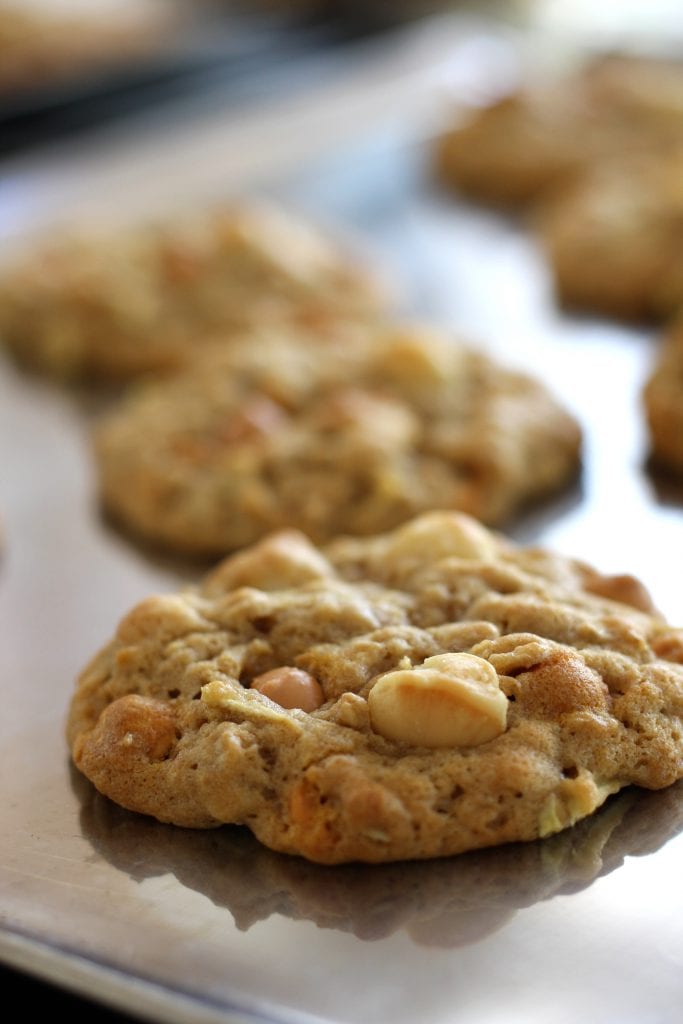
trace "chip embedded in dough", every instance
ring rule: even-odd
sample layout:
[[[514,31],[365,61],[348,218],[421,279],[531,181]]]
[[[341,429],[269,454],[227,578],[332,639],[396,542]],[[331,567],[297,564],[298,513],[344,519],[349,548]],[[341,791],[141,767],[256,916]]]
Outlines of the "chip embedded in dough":
[[[338,321],[374,319],[390,305],[390,289],[365,259],[318,226],[278,206],[254,201],[208,208],[120,227],[85,225],[63,232],[55,230],[30,244],[0,274],[0,337],[25,364],[62,378],[83,377],[118,380],[186,365],[209,344],[225,344],[249,327],[263,323],[293,322],[301,328],[311,325],[321,336]]]
[[[520,547],[459,512],[431,512],[374,538],[338,538],[320,551],[296,531],[278,532],[218,564],[200,583],[174,594],[151,596],[125,615],[111,640],[82,671],[69,709],[67,735],[75,765],[105,795],[123,807],[182,826],[204,828],[233,823],[246,825],[265,846],[325,864],[427,858],[551,835],[590,815],[609,795],[630,784],[660,790],[683,776],[683,631],[671,628],[653,609],[645,590],[631,577],[605,577],[587,564],[537,547]],[[314,683],[303,710],[294,699],[279,703],[277,686],[266,694],[254,680],[286,683],[293,673]]]
[[[100,423],[94,436],[102,502],[112,516],[134,534],[180,552],[217,556],[254,541],[273,528],[296,527],[319,543],[341,533],[365,535],[386,530],[431,507],[457,508],[491,524],[501,522],[529,504],[563,490],[578,475],[580,427],[542,383],[527,375],[504,367],[489,356],[436,331],[411,325],[386,327],[317,347],[296,335],[273,332],[252,336],[198,364],[190,371],[136,391]]]

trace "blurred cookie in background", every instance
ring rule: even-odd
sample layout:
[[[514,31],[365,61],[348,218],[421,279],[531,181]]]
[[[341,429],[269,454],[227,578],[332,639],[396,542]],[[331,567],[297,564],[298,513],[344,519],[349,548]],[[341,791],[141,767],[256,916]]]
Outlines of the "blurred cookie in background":
[[[352,247],[302,218],[271,204],[244,201],[180,214],[164,220],[119,228],[85,225],[54,232],[29,245],[8,264],[0,276],[0,337],[24,364],[62,378],[88,377],[121,380],[145,373],[174,369],[194,359],[208,337],[225,339],[259,324],[287,322],[317,326],[337,319],[374,318],[388,306],[390,290],[386,280]]]
[[[611,161],[597,166],[537,209],[535,225],[543,249],[549,262],[558,299],[564,306],[595,311],[622,319],[639,320],[665,319],[683,303],[683,152],[682,148],[672,153]]]
[[[500,523],[528,505],[570,486],[579,471],[581,427],[539,380],[501,365],[488,355],[434,329],[410,326],[388,326],[324,339],[273,331],[256,334],[208,355],[185,372],[135,389],[96,425],[95,448],[103,503],[114,519],[136,535],[182,553],[213,556],[238,548],[279,527],[296,527],[318,542],[340,534],[366,535],[397,526],[415,514],[434,508],[460,509],[488,523]]]
[[[460,111],[455,124],[443,132],[435,143],[434,162],[439,180],[456,191],[480,201],[514,207],[531,204],[601,162],[619,156],[651,152],[683,143],[683,63],[633,55],[609,55],[592,59],[571,74],[539,78],[480,107]]]
[[[122,0],[15,0],[0,0],[0,98],[24,91],[41,90],[65,83],[86,75],[98,75],[130,65],[158,51],[172,39],[188,15],[182,4],[169,0]]]
[[[679,318],[668,330],[655,358],[655,362],[643,391],[643,399],[648,427],[651,460],[655,466],[683,477],[683,320]]]

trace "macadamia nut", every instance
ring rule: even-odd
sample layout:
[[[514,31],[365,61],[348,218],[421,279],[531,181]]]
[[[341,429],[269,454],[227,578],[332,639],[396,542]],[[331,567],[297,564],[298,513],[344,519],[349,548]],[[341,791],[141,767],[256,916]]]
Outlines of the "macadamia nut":
[[[312,580],[325,578],[332,574],[331,566],[304,535],[294,530],[284,530],[273,533],[249,549],[226,558],[213,572],[207,582],[207,591],[229,590],[244,586],[250,586],[266,591],[274,591],[298,586]]]
[[[495,554],[495,540],[489,531],[473,518],[461,513],[442,511],[424,513],[393,532],[388,538],[386,555],[401,561],[420,561],[428,564],[450,557],[481,560],[490,560]]]
[[[487,661],[472,655],[459,653],[438,655],[428,658],[419,666],[391,671],[379,677],[368,695],[371,725],[374,731],[391,741],[429,748],[473,746],[489,741],[505,731],[508,701],[500,688],[496,671]]]

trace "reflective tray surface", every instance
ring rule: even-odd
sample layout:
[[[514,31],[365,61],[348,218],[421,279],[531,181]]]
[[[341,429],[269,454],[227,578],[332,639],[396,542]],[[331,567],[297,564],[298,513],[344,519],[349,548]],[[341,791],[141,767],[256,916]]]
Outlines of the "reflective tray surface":
[[[70,768],[62,729],[75,675],[135,601],[193,579],[200,570],[143,552],[105,523],[98,510],[87,432],[98,402],[24,374],[7,359],[0,363],[0,513],[4,526],[4,552],[0,566],[0,807],[0,960],[155,1021],[435,1024],[599,1020],[605,1024],[675,1024],[683,1007],[683,785],[655,793],[624,790],[587,821],[550,839],[426,863],[326,868],[270,853],[239,828],[198,834],[137,817],[110,805]],[[400,280],[405,312],[447,325],[506,360],[542,376],[579,418],[585,430],[585,465],[577,487],[508,527],[516,540],[546,543],[608,571],[639,575],[672,622],[682,621],[683,507],[678,489],[651,477],[639,393],[657,345],[657,332],[563,313],[556,308],[545,266],[522,224],[443,195],[431,182],[426,156],[451,75],[466,66],[470,53],[495,54],[499,45],[468,24],[448,21],[355,67],[352,83],[338,77],[292,110],[289,137],[271,131],[281,115],[276,104],[259,112],[256,125],[222,123],[215,114],[175,133],[167,124],[150,142],[142,125],[110,144],[106,138],[35,162],[19,159],[0,168],[0,230],[5,248],[77,204],[143,203],[159,191],[157,171],[165,161],[169,194],[267,193],[350,232]],[[192,161],[183,143],[193,141],[207,159]],[[356,110],[348,123],[336,113]],[[435,60],[423,71],[430,45]]]

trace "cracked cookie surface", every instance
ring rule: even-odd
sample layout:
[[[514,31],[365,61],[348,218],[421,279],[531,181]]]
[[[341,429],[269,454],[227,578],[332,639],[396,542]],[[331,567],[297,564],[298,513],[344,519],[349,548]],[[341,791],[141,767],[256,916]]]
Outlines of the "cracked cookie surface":
[[[539,380],[503,366],[487,354],[440,333],[411,325],[379,329],[320,347],[295,336],[272,333],[252,337],[197,364],[192,371],[136,391],[96,429],[95,446],[102,502],[112,516],[132,533],[171,549],[218,556],[254,541],[273,528],[296,527],[319,543],[341,533],[367,535],[389,529],[428,508],[454,508],[496,525],[535,502],[566,489],[579,475],[581,433],[577,422]]]
[[[113,638],[81,672],[69,711],[68,739],[75,764],[102,793],[125,808],[183,826],[202,828],[228,823],[247,825],[265,846],[323,863],[436,857],[556,833],[592,813],[610,794],[630,784],[657,790],[683,776],[683,631],[672,628],[655,612],[644,588],[630,576],[606,577],[586,564],[537,547],[519,547],[463,514],[433,511],[374,538],[339,538],[321,550],[296,531],[281,531],[218,564],[201,583],[173,594],[148,597],[123,618]],[[317,685],[307,711],[254,683],[294,671]],[[395,690],[403,730],[396,736],[373,707],[373,692]],[[473,706],[490,726],[484,737],[468,720]],[[441,728],[444,720],[460,726],[455,738]]]

